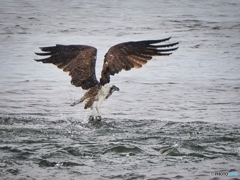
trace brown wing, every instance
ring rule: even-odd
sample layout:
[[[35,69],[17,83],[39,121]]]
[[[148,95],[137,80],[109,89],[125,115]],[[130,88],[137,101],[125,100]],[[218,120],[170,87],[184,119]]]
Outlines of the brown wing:
[[[125,70],[129,70],[132,68],[140,68],[150,60],[154,56],[167,56],[173,53],[170,52],[178,49],[178,47],[172,48],[168,48],[178,44],[178,42],[176,43],[172,43],[160,45],[156,45],[159,43],[166,41],[170,39],[170,36],[169,38],[158,40],[148,40],[144,41],[128,42],[123,43],[112,46],[106,54],[105,56],[100,82],[103,85],[110,82],[110,75],[113,75],[120,72],[123,68]]]
[[[44,56],[51,56],[44,59],[40,59],[35,61],[46,63],[51,63],[55,65],[59,68],[66,72],[69,72],[69,75],[72,77],[71,84],[76,86],[77,87],[81,87],[84,89],[88,89],[98,84],[97,78],[96,80],[95,68],[97,49],[93,47],[84,45],[55,45],[57,46],[45,47],[39,48],[45,53],[36,53],[37,55]]]

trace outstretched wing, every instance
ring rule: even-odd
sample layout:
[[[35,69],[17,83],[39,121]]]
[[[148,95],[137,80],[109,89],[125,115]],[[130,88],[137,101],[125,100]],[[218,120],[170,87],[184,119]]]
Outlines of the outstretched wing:
[[[176,43],[172,43],[160,45],[157,45],[157,44],[168,40],[172,37],[169,37],[169,38],[157,40],[150,40],[131,42],[127,42],[119,44],[112,46],[106,54],[105,56],[100,82],[103,85],[110,82],[110,75],[113,75],[120,72],[123,68],[125,70],[129,70],[132,68],[140,68],[150,60],[154,56],[166,56],[170,55],[173,51],[178,49],[178,47],[170,48],[168,47],[172,47],[178,44],[178,42]]]
[[[44,59],[39,59],[35,61],[46,63],[51,63],[55,65],[59,68],[66,72],[69,72],[69,75],[72,77],[71,84],[76,86],[77,87],[81,87],[84,89],[88,89],[98,84],[97,78],[96,80],[95,68],[97,49],[93,47],[84,45],[58,45],[54,46],[48,47],[43,47],[39,48],[44,52],[42,53],[34,53],[41,56],[51,56]]]

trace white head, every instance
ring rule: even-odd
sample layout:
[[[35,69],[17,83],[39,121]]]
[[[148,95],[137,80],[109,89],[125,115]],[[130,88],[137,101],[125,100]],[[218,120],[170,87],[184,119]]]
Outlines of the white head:
[[[107,96],[106,95],[106,99],[111,96],[114,91],[120,91],[120,90],[117,86],[110,84],[105,84],[102,88],[102,90],[106,92]]]
[[[110,91],[112,92],[116,91],[120,91],[120,90],[117,86],[113,85],[111,85]]]

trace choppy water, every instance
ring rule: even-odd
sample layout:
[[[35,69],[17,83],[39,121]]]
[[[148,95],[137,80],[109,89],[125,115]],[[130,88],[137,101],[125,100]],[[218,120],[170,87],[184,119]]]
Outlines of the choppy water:
[[[172,1],[114,1],[107,0],[95,2],[83,1],[32,1],[28,0],[18,1],[2,0],[0,8],[0,37],[1,41],[0,54],[0,169],[1,179],[153,179],[239,179],[239,177],[214,176],[212,172],[237,171],[240,175],[240,73],[240,4],[239,0],[223,1],[205,0],[197,2],[188,0]],[[97,72],[100,73],[103,57],[108,48],[117,43],[132,40],[156,39],[172,36],[172,42],[180,41],[180,48],[169,57],[155,58],[142,69],[123,72],[112,78],[112,83],[116,84],[122,91],[114,93],[102,106],[103,121],[99,123],[87,123],[88,112],[83,110],[83,105],[70,108],[69,103],[81,96],[83,91],[70,85],[70,78],[54,66],[33,62],[36,57],[33,52],[38,51],[38,47],[59,44],[88,44],[98,48]]]

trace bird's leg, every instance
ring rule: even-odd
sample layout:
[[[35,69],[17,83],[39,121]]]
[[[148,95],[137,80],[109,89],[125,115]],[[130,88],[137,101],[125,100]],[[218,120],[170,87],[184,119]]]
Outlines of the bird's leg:
[[[97,115],[96,118],[97,120],[101,121],[101,116],[100,112],[99,108],[100,110],[100,105],[101,105],[104,99],[99,99],[96,106]]]
[[[94,119],[94,110],[92,105],[91,108],[90,106],[91,112],[89,117],[89,121],[93,121]]]
[[[101,115],[99,110],[99,106],[96,106],[97,115],[96,118],[98,121],[101,121]]]
[[[85,100],[84,96],[83,98],[79,98],[81,99],[75,101],[71,104],[70,105],[70,106],[74,106],[84,101]]]

